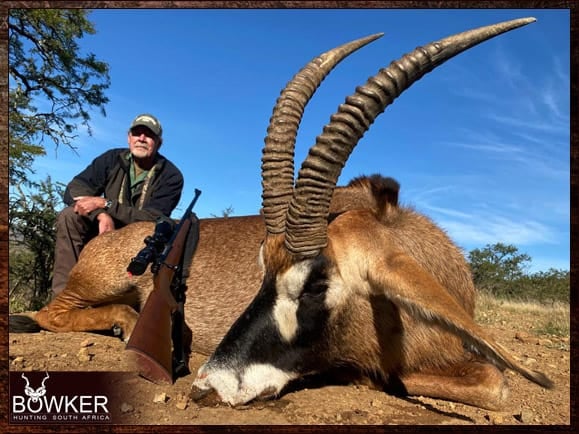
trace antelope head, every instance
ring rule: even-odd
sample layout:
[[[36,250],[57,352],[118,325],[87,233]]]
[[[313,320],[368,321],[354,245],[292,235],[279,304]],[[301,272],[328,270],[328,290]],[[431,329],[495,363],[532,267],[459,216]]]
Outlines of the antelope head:
[[[415,49],[370,78],[340,105],[311,148],[294,181],[294,148],[297,132],[305,106],[321,82],[334,66],[349,54],[381,36],[377,34],[340,46],[314,59],[295,75],[280,94],[269,123],[262,159],[262,202],[266,233],[260,253],[264,274],[261,289],[243,314],[233,325],[206,364],[200,368],[193,386],[202,390],[216,390],[222,400],[233,405],[246,403],[257,397],[276,396],[290,380],[331,367],[341,356],[344,361],[352,344],[346,341],[356,327],[371,331],[370,319],[342,315],[354,295],[369,297],[372,285],[367,276],[368,265],[364,251],[379,242],[372,239],[373,217],[396,205],[397,185],[388,180],[362,181],[351,187],[363,194],[372,189],[372,204],[354,210],[331,204],[337,195],[336,184],[342,169],[357,143],[377,117],[403,92],[427,73],[456,55],[490,38],[535,21],[532,17],[492,25],[460,33]],[[373,369],[369,360],[367,370]]]
[[[32,401],[36,403],[40,398],[46,394],[46,390],[45,383],[49,376],[48,372],[42,381],[41,386],[37,389],[31,388],[28,378],[22,373],[22,377],[26,382],[25,393]]]

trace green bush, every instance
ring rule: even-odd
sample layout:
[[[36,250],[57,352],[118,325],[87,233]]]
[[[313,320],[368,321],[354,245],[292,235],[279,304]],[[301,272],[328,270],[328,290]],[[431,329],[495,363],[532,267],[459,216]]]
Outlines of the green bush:
[[[570,275],[569,271],[553,269],[530,274],[525,271],[531,261],[530,256],[519,253],[515,246],[498,243],[493,245],[488,245],[482,249],[475,249],[469,253],[469,260],[475,285],[479,290],[487,293],[497,298],[518,301],[534,301],[542,303],[570,302]]]

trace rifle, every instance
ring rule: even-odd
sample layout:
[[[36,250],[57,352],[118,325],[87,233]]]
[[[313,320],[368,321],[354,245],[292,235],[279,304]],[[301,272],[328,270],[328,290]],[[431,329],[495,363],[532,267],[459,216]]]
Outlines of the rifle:
[[[174,373],[179,375],[188,370],[183,342],[184,322],[184,308],[186,285],[183,276],[183,264],[185,259],[185,247],[195,216],[192,211],[201,191],[195,188],[195,196],[175,228],[167,220],[159,219],[156,224],[154,234],[144,239],[146,246],[131,261],[127,268],[129,276],[143,274],[150,262],[154,286],[145,303],[126,347],[133,354],[137,372],[142,376],[155,383],[173,383]]]

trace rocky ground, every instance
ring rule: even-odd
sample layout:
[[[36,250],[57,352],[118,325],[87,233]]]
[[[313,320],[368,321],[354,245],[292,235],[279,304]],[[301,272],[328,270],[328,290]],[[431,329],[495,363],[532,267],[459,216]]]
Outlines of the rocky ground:
[[[363,386],[341,386],[328,384],[297,388],[282,395],[277,400],[257,402],[236,409],[213,401],[195,402],[189,396],[193,375],[181,378],[171,385],[156,385],[132,373],[124,376],[119,387],[121,398],[116,409],[122,416],[122,424],[235,425],[279,425],[296,424],[319,425],[427,425],[570,425],[570,342],[568,332],[561,332],[560,322],[568,324],[568,311],[554,311],[492,306],[479,311],[477,320],[490,329],[494,336],[526,366],[545,372],[556,384],[555,390],[544,390],[513,373],[506,372],[511,389],[511,402],[503,411],[487,411],[465,405],[423,397],[397,398]],[[123,343],[115,337],[86,333],[61,333],[40,332],[33,334],[9,334],[10,371],[128,371],[131,365]],[[205,356],[193,354],[190,364],[191,372],[196,372],[198,366],[205,360]]]

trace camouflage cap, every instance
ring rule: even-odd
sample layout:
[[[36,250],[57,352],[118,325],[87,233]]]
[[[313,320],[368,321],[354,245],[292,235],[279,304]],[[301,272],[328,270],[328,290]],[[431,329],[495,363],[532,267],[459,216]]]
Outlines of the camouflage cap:
[[[130,128],[131,129],[137,126],[144,126],[148,128],[155,134],[159,137],[163,136],[162,135],[162,128],[161,124],[157,118],[150,114],[139,114],[132,122]]]

